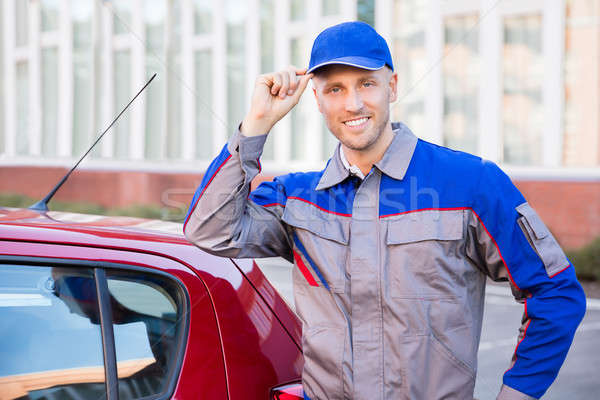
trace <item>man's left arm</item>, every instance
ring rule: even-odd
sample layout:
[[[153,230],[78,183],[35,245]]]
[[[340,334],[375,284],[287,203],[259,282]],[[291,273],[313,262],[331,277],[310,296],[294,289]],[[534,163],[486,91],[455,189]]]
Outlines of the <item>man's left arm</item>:
[[[524,304],[524,311],[517,345],[511,361],[511,366],[504,374],[502,387],[497,400],[519,400],[540,398],[555,379],[571,344],[576,330],[585,312],[585,295],[575,275],[575,270],[546,226],[504,172],[493,163],[485,161],[472,207],[475,215],[469,226],[471,240],[467,251],[493,280],[509,280],[515,298]]]

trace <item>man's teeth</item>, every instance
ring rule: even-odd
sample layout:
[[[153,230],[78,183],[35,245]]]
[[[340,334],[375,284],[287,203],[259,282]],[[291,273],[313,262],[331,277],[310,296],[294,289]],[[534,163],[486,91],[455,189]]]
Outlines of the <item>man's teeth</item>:
[[[366,122],[369,119],[366,117],[364,118],[362,118],[354,120],[343,122],[348,126],[357,126],[362,124]]]

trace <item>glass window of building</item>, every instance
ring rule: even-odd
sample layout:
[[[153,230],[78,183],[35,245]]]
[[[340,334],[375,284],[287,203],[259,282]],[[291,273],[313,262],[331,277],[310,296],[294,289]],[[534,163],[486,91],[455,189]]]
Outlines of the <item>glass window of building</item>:
[[[17,47],[27,45],[28,41],[29,23],[29,1],[15,1],[15,38]]]
[[[305,0],[290,0],[290,21],[298,21],[306,19],[306,13],[307,5]]]
[[[41,49],[41,78],[42,115],[42,155],[52,157],[56,156],[58,121],[58,51],[57,47],[50,47]]]
[[[443,123],[444,145],[459,150],[476,153],[478,141],[478,109],[479,69],[477,15],[462,15],[445,18],[444,23],[443,88],[444,92],[444,118]]]
[[[396,22],[394,28],[394,37],[392,43],[392,53],[395,69],[398,75],[398,100],[392,107],[392,118],[396,121],[402,121],[418,136],[425,130],[425,111],[424,102],[427,84],[425,79],[427,74],[427,52],[425,46],[425,31],[428,13],[427,8],[430,3],[426,0],[394,0],[393,18]]]
[[[150,78],[154,73],[162,74],[164,70],[163,63],[165,52],[165,21],[167,14],[166,7],[168,3],[164,0],[144,0],[143,4],[145,35],[145,59],[146,79]],[[163,158],[163,154],[165,134],[166,109],[165,105],[166,79],[158,79],[146,90],[145,108],[145,159],[154,160]]]
[[[0,321],[9,322],[0,324],[0,353],[2,357],[0,364],[0,379],[2,383],[2,399],[26,398],[31,399],[64,398],[97,399],[105,397],[106,391],[100,319],[95,281],[92,270],[84,268],[67,268],[47,266],[32,266],[12,264],[0,266]]]
[[[111,2],[113,5],[113,30],[114,34],[124,34],[129,33],[131,29],[132,17],[132,11],[133,2],[130,0],[112,0]]]
[[[16,73],[16,85],[15,90],[16,102],[16,130],[15,135],[16,155],[28,155],[30,142],[29,138],[30,134],[29,129],[30,124],[29,120],[30,116],[29,107],[29,82],[28,75],[29,71],[27,62],[24,61],[16,63],[15,71]]]
[[[507,164],[520,165],[541,165],[542,157],[543,109],[542,99],[543,61],[541,43],[541,37],[542,19],[540,15],[521,15],[505,17],[503,23],[503,72],[502,85],[503,89],[502,104],[502,161]]]
[[[306,150],[307,145],[306,141],[307,123],[307,97],[303,95],[297,105],[290,111],[291,125],[291,156],[292,160],[304,161],[307,155]],[[307,41],[303,38],[295,38],[290,41],[291,64],[297,66],[301,66],[308,65],[308,52],[310,51],[307,46]]]
[[[339,14],[340,10],[340,1],[338,0],[323,0],[322,5],[322,15],[325,16],[330,16]]]
[[[233,0],[226,0],[226,5],[225,9],[226,13],[227,63],[227,134],[230,135],[234,133],[246,112],[246,103],[247,99],[246,88],[246,44],[245,46],[246,32],[245,25],[248,14],[247,3]]]
[[[563,154],[562,154],[563,164],[567,166],[596,166],[600,165],[600,107],[600,0],[566,0],[566,28],[564,80],[565,86]]]
[[[91,145],[93,136],[92,109],[92,96],[94,95],[93,76],[92,15],[94,7],[94,0],[81,0],[71,4],[71,14],[73,34],[73,113],[72,156],[80,156]]]
[[[71,4],[71,18],[73,25],[73,127],[72,156],[82,155],[92,142],[92,97],[94,93],[93,78],[92,25],[92,15],[94,8],[94,0],[81,0]]]
[[[185,86],[181,79],[182,72],[181,67],[181,0],[175,0],[168,3],[171,5],[167,9],[167,15],[169,30],[168,35],[169,39],[167,43],[166,53],[167,75],[167,90],[168,94],[167,109],[167,144],[166,156],[170,159],[177,159],[181,157],[182,148],[181,139],[182,135],[181,114],[182,104],[181,102],[182,90]]]
[[[213,18],[212,13],[213,1],[209,0],[194,0],[194,30],[196,34],[200,34],[209,33],[213,30],[212,24]]]
[[[367,23],[373,27],[375,27],[375,0],[357,0],[357,19]]]
[[[41,0],[40,4],[41,8],[41,31],[50,31],[58,29],[59,19],[59,0]]]
[[[114,52],[114,110],[120,110],[129,102],[131,95],[131,50],[120,50]],[[125,159],[129,158],[130,116],[130,113],[124,113],[114,126],[113,157],[119,159]]]
[[[274,20],[275,16],[274,3],[275,0],[261,0],[259,14],[260,12],[260,46],[261,52],[260,57],[261,73],[274,72]]]
[[[196,158],[208,160],[213,156],[213,104],[212,100],[213,96],[212,61],[212,52],[209,50],[202,50],[195,53],[195,79],[196,85],[195,90],[196,96],[195,100],[196,108],[195,112],[196,130]]]
[[[260,7],[259,11],[260,15],[260,46],[261,52],[260,56],[261,62],[261,73],[274,72],[274,61],[275,57],[274,50],[274,23],[275,15],[274,0],[260,0]],[[274,135],[268,135],[263,151],[262,159],[267,160],[274,160]]]

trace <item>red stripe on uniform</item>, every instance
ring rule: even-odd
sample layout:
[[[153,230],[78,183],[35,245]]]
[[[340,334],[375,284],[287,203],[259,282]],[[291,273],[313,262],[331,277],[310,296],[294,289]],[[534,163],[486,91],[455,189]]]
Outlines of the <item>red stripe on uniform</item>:
[[[571,265],[572,264],[568,264],[566,267],[557,272],[550,276],[548,277],[551,278],[552,278],[569,268]]]
[[[293,255],[296,262],[300,270],[308,282],[311,286],[318,286],[317,282],[315,280],[308,270],[301,257],[294,249],[293,251]]]
[[[353,215],[345,213],[340,213],[325,209],[314,203],[302,198],[294,196],[289,196],[288,199],[296,199],[312,205],[321,210],[329,213],[341,216],[350,217]]]
[[[519,342],[518,343],[514,351],[513,356],[513,357],[515,360],[514,364],[508,369],[505,372],[505,374],[513,368],[517,361],[517,357],[516,354],[519,346],[522,342],[525,339],[527,330],[531,322],[531,318],[527,323],[524,329],[523,336]]]
[[[387,218],[393,216],[401,215],[406,214],[423,211],[433,211],[431,210],[440,211],[465,210],[470,209],[472,209],[470,207],[454,207],[450,208],[425,208],[406,211],[397,213],[381,215],[379,217],[380,219]]]
[[[286,208],[284,207],[286,206],[280,203],[270,203],[268,204],[262,205],[262,207],[268,207],[277,206],[281,206],[282,208]]]

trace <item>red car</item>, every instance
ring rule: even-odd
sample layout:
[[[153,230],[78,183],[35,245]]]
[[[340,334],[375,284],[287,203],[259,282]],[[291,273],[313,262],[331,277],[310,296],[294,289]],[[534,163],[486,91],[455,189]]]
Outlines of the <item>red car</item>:
[[[300,381],[303,362],[301,350],[301,323],[252,260],[233,260],[211,256],[187,242],[181,232],[181,224],[126,217],[114,217],[0,208],[0,383],[0,399],[100,399],[303,399]]]

